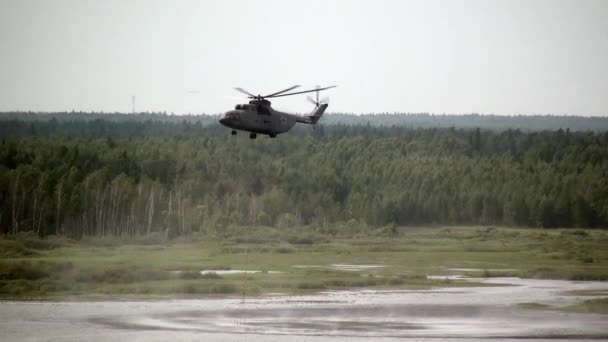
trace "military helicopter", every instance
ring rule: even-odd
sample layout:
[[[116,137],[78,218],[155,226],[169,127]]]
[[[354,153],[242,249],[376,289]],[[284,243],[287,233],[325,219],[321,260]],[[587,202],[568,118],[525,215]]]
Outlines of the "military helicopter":
[[[246,131],[250,133],[250,139],[255,139],[258,134],[266,134],[271,138],[275,138],[279,134],[287,132],[298,122],[308,124],[315,125],[321,117],[328,106],[326,99],[319,103],[319,92],[325,90],[336,87],[337,86],[322,87],[315,88],[317,89],[287,93],[301,86],[297,85],[268,95],[254,95],[241,88],[233,88],[246,95],[250,100],[248,104],[237,104],[234,110],[228,111],[220,118],[219,123],[232,129],[231,135],[236,135],[238,130]],[[312,92],[316,92],[316,100],[309,97],[306,98],[316,105],[311,114],[303,116],[281,112],[273,109],[268,98],[272,98],[296,95]]]

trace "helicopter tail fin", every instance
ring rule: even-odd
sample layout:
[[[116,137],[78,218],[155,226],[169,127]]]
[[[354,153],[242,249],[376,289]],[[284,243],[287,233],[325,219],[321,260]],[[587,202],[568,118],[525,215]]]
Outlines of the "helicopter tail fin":
[[[317,123],[327,108],[329,104],[325,103],[323,104],[322,104],[316,108],[315,109],[312,114],[307,117],[310,119],[310,124],[314,124],[313,125]]]

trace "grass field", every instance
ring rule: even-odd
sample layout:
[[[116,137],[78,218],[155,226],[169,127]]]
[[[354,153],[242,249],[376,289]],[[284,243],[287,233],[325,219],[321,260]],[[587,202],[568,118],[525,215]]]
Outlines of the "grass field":
[[[608,280],[608,230],[555,230],[467,227],[384,228],[369,234],[355,233],[333,235],[310,232],[309,228],[282,230],[261,226],[250,232],[250,228],[243,227],[224,237],[199,237],[191,241],[176,240],[160,243],[151,238],[128,242],[109,239],[97,239],[74,242],[53,238],[40,240],[26,234],[0,239],[0,297],[20,299],[100,298],[111,297],[196,297],[214,295],[255,295],[267,293],[308,293],[322,290],[366,287],[385,288],[419,288],[472,285],[454,280],[427,279],[427,275],[464,274],[487,277],[504,276],[582,280]],[[224,274],[226,270],[247,270],[260,272]],[[200,270],[213,270],[202,275]]]

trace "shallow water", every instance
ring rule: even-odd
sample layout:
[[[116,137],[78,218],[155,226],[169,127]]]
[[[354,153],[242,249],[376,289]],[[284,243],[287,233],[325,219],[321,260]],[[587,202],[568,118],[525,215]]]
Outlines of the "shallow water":
[[[567,291],[596,290],[607,291],[607,282],[579,282],[552,280],[534,280],[514,278],[474,279],[493,284],[509,284],[489,287],[466,287],[411,291],[405,290],[375,290],[331,291],[305,296],[269,296],[243,299],[235,298],[187,300],[113,301],[85,302],[25,302],[5,301],[0,303],[0,330],[3,341],[45,340],[64,341],[88,340],[101,341],[120,339],[148,341],[175,340],[243,340],[264,341],[285,340],[288,334],[290,340],[367,340],[400,338],[441,340],[450,339],[534,340],[567,339],[608,339],[608,315],[570,313],[548,310],[529,310],[518,308],[515,304],[530,302],[559,306],[571,304],[590,297],[566,294]]]

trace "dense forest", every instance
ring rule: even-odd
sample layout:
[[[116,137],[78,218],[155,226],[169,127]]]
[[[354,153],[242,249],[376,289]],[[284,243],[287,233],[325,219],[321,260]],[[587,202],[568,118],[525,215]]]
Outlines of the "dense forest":
[[[550,227],[608,227],[608,134],[600,128],[607,123],[603,118],[595,129],[572,128],[552,129],[552,118],[532,118],[530,122],[546,122],[544,130],[496,129],[460,127],[415,127],[405,124],[369,125],[356,118],[336,124],[326,122],[315,130],[305,127],[273,139],[262,137],[252,141],[244,134],[232,137],[228,130],[214,123],[214,116],[193,116],[62,113],[50,114],[4,113],[0,118],[0,234],[33,231],[41,236],[56,234],[75,238],[112,235],[127,236],[155,233],[173,236],[222,231],[228,227],[249,224],[254,217],[257,224],[279,227],[308,226],[317,229],[340,222],[371,226],[445,224],[473,224]],[[478,117],[480,123],[489,118]]]
[[[218,128],[218,115],[174,115],[163,113],[137,113],[133,114],[66,112],[47,113],[19,112],[0,112],[0,136],[28,136],[37,135],[41,136],[64,135],[97,136],[122,136],[173,135],[177,133],[201,133]],[[608,117],[557,116],[553,115],[513,116],[467,114],[461,115],[414,113],[385,113],[356,115],[345,113],[330,113],[323,116],[321,123],[326,126],[354,126],[422,128],[459,128],[491,130],[501,131],[511,129],[525,131],[558,130],[608,132]]]

